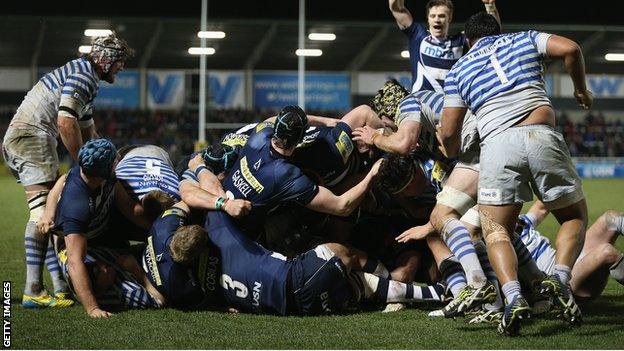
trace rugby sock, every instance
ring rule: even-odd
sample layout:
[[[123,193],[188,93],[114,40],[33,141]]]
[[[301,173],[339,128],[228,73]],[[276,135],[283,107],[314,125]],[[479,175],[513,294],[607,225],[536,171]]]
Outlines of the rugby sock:
[[[621,254],[619,260],[614,264],[610,267],[610,275],[618,282],[623,285],[624,285],[624,254]]]
[[[485,284],[487,280],[480,264],[468,230],[459,220],[453,218],[446,221],[442,230],[442,235],[445,242],[451,251],[458,259],[466,275],[467,280],[470,285],[474,287],[481,287]]]
[[[63,292],[69,292],[69,288],[61,273],[60,267],[58,263],[57,256],[55,252],[52,240],[48,241],[47,253],[45,261],[46,266],[49,272],[52,279],[54,289],[54,293]]]
[[[563,285],[568,286],[571,278],[571,268],[565,265],[555,264],[553,273],[557,276]]]
[[[522,241],[519,236],[514,236],[512,241],[513,247],[517,257],[518,263],[518,276],[521,281],[530,286],[533,286],[537,282],[542,280],[545,275],[537,266],[526,246]]]
[[[465,274],[460,264],[455,256],[451,256],[441,261],[439,269],[443,278],[452,294],[455,297],[457,297],[459,293],[467,284]]]
[[[364,265],[362,269],[362,271],[373,274],[380,277],[389,278],[390,274],[388,270],[379,260],[375,259],[369,257]]]
[[[48,236],[39,235],[35,222],[29,220],[26,226],[24,243],[25,241],[26,271],[26,281],[24,294],[34,296],[38,296],[43,288],[43,278],[42,274],[46,251],[47,248]]]
[[[441,297],[444,291],[442,285],[428,286],[420,286],[409,283],[404,283],[376,276],[372,274],[364,272],[358,272],[365,287],[365,297],[374,299],[381,302],[390,303],[412,302],[419,301],[441,301]]]
[[[507,302],[507,303],[511,303],[516,296],[521,296],[521,289],[519,281],[515,280],[511,281],[510,281],[502,286],[502,290],[506,298]]]
[[[498,310],[502,308],[503,304],[498,280],[489,260],[485,243],[481,239],[473,243],[482,268],[488,281],[492,283],[495,287],[497,292],[497,297],[495,302],[486,304],[483,306],[488,310]]]

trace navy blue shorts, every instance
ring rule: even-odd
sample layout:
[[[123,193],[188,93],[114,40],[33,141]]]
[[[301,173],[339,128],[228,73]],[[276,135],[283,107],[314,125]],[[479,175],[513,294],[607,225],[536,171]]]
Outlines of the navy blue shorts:
[[[289,309],[291,313],[299,315],[311,315],[340,313],[352,298],[346,275],[346,268],[338,257],[334,256],[328,260],[319,257],[314,250],[310,250],[298,256],[293,261],[293,265],[290,271],[290,288],[288,292],[290,305]]]

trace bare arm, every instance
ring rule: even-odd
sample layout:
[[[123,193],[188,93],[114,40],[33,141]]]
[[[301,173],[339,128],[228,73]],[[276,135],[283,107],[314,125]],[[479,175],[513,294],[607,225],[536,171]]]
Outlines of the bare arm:
[[[90,126],[83,128],[81,128],[81,134],[83,139],[83,143],[89,140],[94,139],[98,139],[99,135],[96,130],[95,125],[96,124],[91,124]]]
[[[495,0],[482,0],[483,3],[485,7],[487,13],[493,16],[501,26],[502,28],[502,24],[498,10],[495,4]]]
[[[67,258],[69,274],[76,294],[88,315],[94,318],[108,318],[112,314],[100,309],[95,297],[91,283],[89,279],[86,267],[84,263],[84,259],[86,255],[87,247],[87,240],[85,236],[80,234],[70,234],[65,236],[65,242],[67,249]]]
[[[396,21],[398,26],[402,30],[411,26],[413,22],[413,18],[409,10],[405,7],[404,0],[389,0],[389,8]]]
[[[202,189],[208,192],[208,193],[216,195],[218,197],[225,197],[225,192],[223,188],[221,183],[217,177],[210,169],[206,168],[198,175],[199,185]],[[206,166],[200,154],[198,154],[190,160],[188,164],[189,168],[193,173],[201,166]]]
[[[65,174],[58,179],[53,187],[49,192],[48,197],[46,201],[45,210],[41,218],[37,223],[37,226],[40,233],[45,235],[53,228],[54,224],[54,219],[59,198],[62,192],[67,175]]]
[[[445,107],[443,111],[440,123],[441,123],[440,132],[440,137],[443,147],[447,154],[446,156],[450,158],[458,156],[461,148],[461,131],[464,117],[467,111],[467,108],[451,107]]]
[[[337,196],[325,187],[319,186],[319,192],[306,207],[315,211],[340,216],[349,216],[355,208],[359,205],[372,185],[374,180],[376,177],[382,161],[381,159],[374,164],[369,172],[363,180],[355,186],[340,196]]]
[[[115,202],[116,206],[121,213],[128,219],[138,226],[142,228],[147,230],[151,227],[151,223],[149,219],[145,216],[144,210],[141,204],[130,197],[125,189],[121,183],[117,182],[114,189],[115,193]]]
[[[421,128],[421,123],[410,121],[405,121],[399,125],[397,132],[386,136],[378,133],[377,131],[369,127],[358,128],[353,133],[355,141],[360,140],[369,145],[373,145],[382,150],[387,152],[396,153],[404,155],[408,154],[417,147]]]
[[[122,269],[126,271],[131,273],[134,277],[147,291],[156,301],[159,307],[164,307],[166,303],[166,299],[151,283],[144,270],[139,265],[135,258],[131,255],[127,254],[125,255],[121,255],[117,258],[117,262]]]
[[[572,80],[575,89],[574,95],[582,108],[590,108],[593,102],[593,97],[586,87],[584,58],[580,47],[576,42],[564,37],[556,35],[551,35],[547,42],[546,52],[549,57],[563,60],[565,68]]]
[[[72,156],[73,160],[77,160],[78,152],[83,143],[82,140],[82,136],[80,128],[78,122],[76,118],[59,115],[57,121],[61,138],[63,143],[71,156]]]

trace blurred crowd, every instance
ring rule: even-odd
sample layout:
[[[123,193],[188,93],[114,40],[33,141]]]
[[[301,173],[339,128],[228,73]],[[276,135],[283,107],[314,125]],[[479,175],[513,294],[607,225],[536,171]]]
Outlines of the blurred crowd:
[[[160,145],[168,151],[175,162],[193,151],[197,133],[197,113],[183,112],[133,110],[97,110],[96,123],[100,135],[111,139],[116,145],[141,144],[153,144]],[[564,111],[557,115],[557,128],[564,136],[573,157],[624,157],[624,120],[607,121],[601,113],[590,112],[582,119],[571,119]],[[206,119],[207,123],[235,123],[246,124],[260,121],[276,114],[277,111],[267,110],[223,109],[212,109],[207,112]],[[0,137],[4,135],[15,110],[7,108],[0,111]],[[225,125],[218,129],[207,129],[206,138],[209,143],[216,141],[226,132],[236,128]],[[339,118],[343,113],[340,111],[308,111],[309,114]],[[62,158],[68,155],[60,145],[58,155]]]

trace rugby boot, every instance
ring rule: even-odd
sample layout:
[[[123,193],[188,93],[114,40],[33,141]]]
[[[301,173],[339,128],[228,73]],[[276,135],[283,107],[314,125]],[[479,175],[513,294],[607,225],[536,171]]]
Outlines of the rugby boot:
[[[41,295],[35,296],[24,294],[22,300],[22,306],[25,308],[62,308],[71,307],[74,303],[74,301],[65,299],[61,300],[57,300],[56,298],[51,296],[44,290]]]
[[[551,298],[552,300],[552,309],[557,318],[561,318],[571,325],[580,325],[582,322],[582,314],[580,309],[576,303],[569,287],[564,285],[557,276],[553,274],[544,279],[540,285],[540,293]]]
[[[488,309],[482,306],[476,310],[466,313],[466,316],[471,318],[468,323],[471,324],[489,323],[496,324],[500,323],[501,319],[503,315],[503,309]]]
[[[497,291],[494,285],[490,282],[486,280],[486,284],[481,287],[477,288],[468,285],[463,289],[462,293],[463,297],[462,301],[458,307],[457,310],[459,313],[469,311],[482,305],[486,303],[492,303],[496,301]]]
[[[518,295],[505,307],[502,317],[498,326],[498,330],[500,334],[511,336],[517,335],[519,333],[521,320],[530,318],[530,307],[525,299],[522,296]]]

